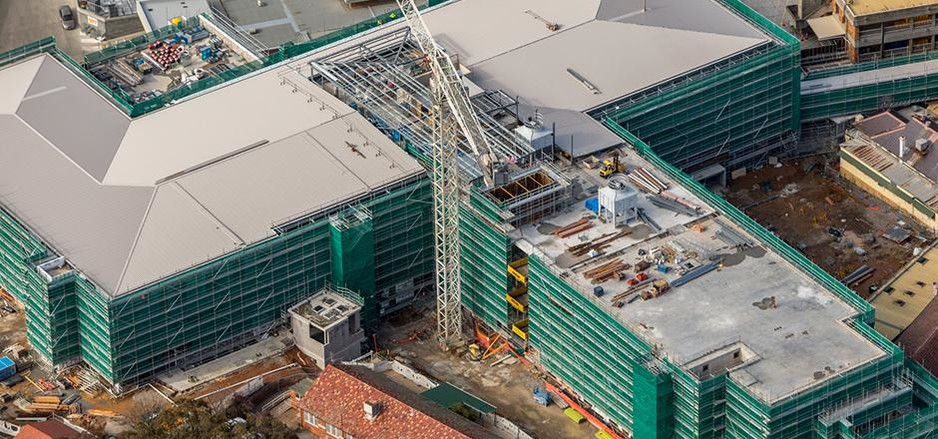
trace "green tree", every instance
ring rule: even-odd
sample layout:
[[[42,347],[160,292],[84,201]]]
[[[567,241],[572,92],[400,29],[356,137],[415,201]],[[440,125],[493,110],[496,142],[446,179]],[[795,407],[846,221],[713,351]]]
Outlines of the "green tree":
[[[119,435],[123,439],[152,439],[156,438],[177,439],[226,439],[233,438],[256,439],[292,439],[296,437],[283,423],[267,415],[250,413],[236,413],[247,421],[243,423],[229,423],[229,418],[224,411],[215,410],[202,401],[184,400],[173,407],[163,410],[153,418],[137,422],[132,430]]]

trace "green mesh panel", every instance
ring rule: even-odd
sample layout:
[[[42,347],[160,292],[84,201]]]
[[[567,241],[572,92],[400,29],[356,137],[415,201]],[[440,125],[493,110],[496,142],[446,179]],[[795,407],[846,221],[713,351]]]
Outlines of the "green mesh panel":
[[[347,288],[361,295],[364,300],[364,307],[362,313],[363,324],[367,327],[371,327],[375,324],[378,313],[377,304],[375,298],[375,261],[373,221],[371,215],[367,210],[359,208],[351,208],[330,220],[330,235],[332,266],[332,283],[337,286]]]
[[[632,434],[635,439],[660,439],[673,437],[674,423],[674,412],[671,397],[672,392],[670,377],[666,374],[654,372],[642,365],[636,365],[633,369],[633,390],[634,394],[633,415],[633,425]]]

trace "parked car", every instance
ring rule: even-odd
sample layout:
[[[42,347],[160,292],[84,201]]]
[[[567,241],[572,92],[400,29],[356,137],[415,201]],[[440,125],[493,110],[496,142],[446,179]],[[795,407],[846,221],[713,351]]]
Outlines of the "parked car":
[[[59,12],[62,23],[65,30],[73,30],[76,26],[76,22],[72,10],[69,5],[64,5],[59,8]]]

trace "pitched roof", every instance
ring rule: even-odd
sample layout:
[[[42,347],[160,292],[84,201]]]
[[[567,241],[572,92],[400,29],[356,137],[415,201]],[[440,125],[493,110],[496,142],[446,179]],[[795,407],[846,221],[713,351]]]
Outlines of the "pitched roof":
[[[470,421],[390,380],[362,366],[329,365],[298,404],[300,408],[312,413],[325,422],[334,425],[359,439],[375,438],[390,439],[494,438],[496,437]],[[373,422],[364,418],[363,403],[378,404],[381,412]]]
[[[918,316],[899,336],[896,340],[896,344],[903,348],[909,357],[918,362],[934,374],[938,374],[938,300],[932,300],[922,311]]]
[[[15,439],[51,439],[72,438],[80,436],[79,432],[69,427],[63,423],[57,420],[48,420],[44,421],[25,425],[15,437]]]
[[[421,166],[362,116],[290,67],[274,68],[230,83],[194,98],[131,120],[55,58],[42,54],[0,70],[0,163],[10,164],[0,174],[0,205],[112,297],[130,292],[172,274],[274,236],[274,226],[381,191],[392,184],[424,172]]]

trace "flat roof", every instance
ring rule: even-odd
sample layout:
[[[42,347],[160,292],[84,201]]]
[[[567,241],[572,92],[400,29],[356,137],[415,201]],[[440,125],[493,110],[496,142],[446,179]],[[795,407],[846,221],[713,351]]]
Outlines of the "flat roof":
[[[325,289],[291,308],[289,311],[297,316],[307,320],[313,324],[324,330],[359,310],[361,306],[343,295]]]
[[[852,0],[845,6],[852,12],[854,16],[861,16],[912,8],[930,5],[938,5],[938,1],[934,0]]]
[[[775,253],[761,246],[757,240],[680,186],[670,182],[667,192],[700,209],[698,215],[682,214],[653,205],[644,192],[639,195],[638,205],[660,230],[638,221],[616,229],[611,223],[598,221],[580,199],[566,211],[533,224],[519,226],[512,234],[522,248],[537,254],[553,271],[567,273],[565,281],[655,348],[659,355],[692,372],[719,352],[740,347],[747,353],[748,360],[729,369],[730,376],[762,400],[770,403],[884,356],[884,352],[845,322],[857,314],[856,310]],[[644,301],[637,292],[622,299],[615,297],[631,289],[627,279],[612,278],[596,283],[588,275],[589,271],[616,259],[631,265],[655,257],[656,249],[681,256],[665,263],[669,268],[667,273],[657,270],[655,261],[646,272],[653,279],[663,279],[672,284],[688,266],[699,267],[713,261],[722,261],[719,268],[659,296]],[[570,247],[622,232],[629,233],[612,240],[595,259],[586,254],[577,257]],[[552,233],[558,228],[572,223],[585,216],[591,217],[593,227],[564,238]],[[665,174],[631,152],[625,159],[628,169],[643,168],[661,180],[668,181]],[[587,188],[592,184],[600,187],[606,183],[594,171],[576,170],[576,174]],[[729,243],[747,241],[753,246],[743,249]],[[594,297],[594,286],[602,286],[605,293],[600,297]],[[634,269],[622,270],[629,277],[635,276]]]
[[[289,67],[275,68],[225,85],[210,92],[135,119],[128,118],[51,56],[39,55],[0,71],[0,131],[6,135],[0,145],[0,161],[9,164],[0,175],[0,204],[109,295],[116,296],[275,235],[273,226],[347,202],[424,172],[422,166],[357,113]]]
[[[889,339],[895,341],[900,334],[908,328],[931,302],[935,297],[935,288],[932,283],[938,282],[938,248],[932,247],[922,254],[914,258],[888,283],[882,286],[870,300],[875,309],[875,329]]]
[[[556,123],[557,139],[562,149],[569,148],[577,156],[588,155],[621,143],[620,139],[582,113],[772,41],[769,36],[715,0],[648,0],[648,11],[642,11],[642,0],[456,0],[426,11],[421,15],[437,41],[470,70],[468,78],[486,90],[501,89],[527,107],[538,107],[548,124]],[[296,65],[343,50],[405,26],[400,22],[358,36],[295,61]],[[594,94],[576,76],[592,84],[600,92]],[[550,31],[542,20],[559,25],[559,31]]]
[[[933,60],[863,71],[816,79],[801,80],[801,95],[807,95],[826,92],[896,80],[901,80],[938,73],[938,60]]]
[[[442,382],[437,386],[422,393],[422,396],[435,402],[446,408],[450,408],[457,404],[461,403],[472,408],[481,413],[495,413],[496,407],[468,392],[447,382]]]

